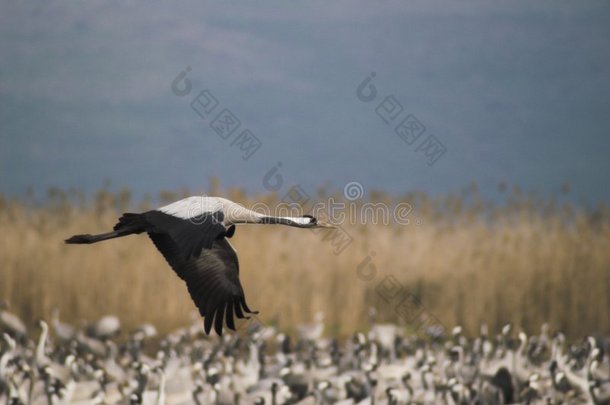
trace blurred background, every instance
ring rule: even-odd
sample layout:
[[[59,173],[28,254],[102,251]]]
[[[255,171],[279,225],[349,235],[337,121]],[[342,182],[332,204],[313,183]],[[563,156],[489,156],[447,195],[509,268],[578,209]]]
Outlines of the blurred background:
[[[402,2],[215,3],[207,2],[0,2],[0,298],[30,324],[59,308],[63,318],[76,323],[116,312],[128,327],[149,320],[165,331],[189,321],[193,306],[184,287],[144,236],[87,247],[64,246],[63,239],[75,233],[106,231],[121,212],[153,208],[187,195],[204,194],[228,197],[249,207],[260,200],[272,206],[286,200],[295,185],[313,201],[346,200],[344,185],[357,181],[363,193],[354,203],[410,204],[409,224],[344,224],[349,243],[339,246],[331,237],[293,229],[254,227],[240,229],[234,240],[240,255],[242,279],[250,306],[261,311],[261,321],[288,330],[324,311],[328,334],[345,335],[367,326],[371,307],[376,308],[378,318],[418,328],[398,307],[406,299],[446,328],[461,323],[471,334],[484,322],[496,329],[509,321],[528,331],[537,331],[544,322],[573,336],[610,333],[610,223],[608,174],[610,170],[610,6],[604,1],[516,1],[508,2],[430,0]],[[362,268],[374,274],[363,278]]]

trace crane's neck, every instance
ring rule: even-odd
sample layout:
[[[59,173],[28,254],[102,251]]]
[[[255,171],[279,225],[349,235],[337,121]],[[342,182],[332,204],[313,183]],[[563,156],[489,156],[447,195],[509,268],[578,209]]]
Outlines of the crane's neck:
[[[268,224],[279,224],[297,227],[313,227],[316,223],[315,219],[310,217],[283,217],[261,216],[259,222],[259,223]]]
[[[46,359],[45,348],[48,332],[48,327],[45,322],[41,322],[41,326],[42,330],[36,349],[36,354],[35,358],[38,365],[42,365]]]

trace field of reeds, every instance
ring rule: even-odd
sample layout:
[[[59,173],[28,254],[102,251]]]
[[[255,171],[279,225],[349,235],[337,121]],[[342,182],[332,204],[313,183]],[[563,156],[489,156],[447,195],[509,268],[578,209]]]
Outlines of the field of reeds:
[[[409,193],[399,198],[373,192],[366,198],[392,206],[403,201],[412,205],[409,225],[343,224],[343,229],[353,240],[340,254],[327,233],[277,226],[241,226],[232,241],[239,254],[241,278],[250,308],[260,310],[259,321],[290,331],[296,325],[311,321],[319,310],[325,314],[326,333],[344,336],[367,326],[371,306],[377,308],[378,321],[394,321],[416,329],[414,318],[404,313],[423,313],[448,328],[460,323],[469,332],[477,331],[481,322],[496,330],[508,322],[529,332],[537,331],[543,322],[574,337],[589,334],[610,334],[610,211],[604,206],[582,209],[556,199],[522,194],[518,188],[507,187],[502,202],[491,203],[482,200],[473,186],[458,194],[432,198],[422,193]],[[8,299],[12,310],[32,325],[39,318],[49,318],[53,308],[58,308],[63,319],[77,324],[109,313],[119,315],[126,330],[148,321],[166,331],[191,321],[194,307],[181,280],[169,268],[145,235],[133,236],[93,245],[64,245],[63,239],[77,233],[96,233],[110,230],[121,212],[144,210],[182,197],[189,192],[163,192],[154,197],[133,202],[129,190],[114,191],[104,188],[91,197],[80,192],[52,189],[43,194],[31,193],[21,199],[0,198],[0,299]],[[211,195],[223,195],[248,207],[260,200],[272,206],[278,203],[277,195],[247,196],[240,190],[205,190]],[[329,192],[320,189],[318,199],[329,198]],[[405,299],[411,308],[405,312]]]

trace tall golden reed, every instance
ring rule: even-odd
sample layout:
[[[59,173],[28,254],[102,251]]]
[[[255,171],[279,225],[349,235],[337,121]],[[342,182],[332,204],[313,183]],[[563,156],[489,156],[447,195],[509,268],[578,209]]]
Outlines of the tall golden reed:
[[[533,333],[545,322],[575,338],[588,334],[610,334],[610,213],[603,205],[594,210],[581,210],[552,200],[523,195],[517,188],[507,193],[506,202],[498,206],[482,202],[472,186],[461,194],[432,199],[422,193],[411,193],[397,200],[376,192],[370,197],[391,204],[407,201],[414,206],[409,225],[344,225],[354,241],[338,255],[325,234],[278,226],[241,226],[233,240],[240,257],[241,277],[251,308],[261,310],[260,321],[291,331],[299,323],[309,322],[319,310],[326,314],[327,334],[345,336],[368,326],[368,308],[376,306],[379,321],[394,321],[413,327],[397,307],[405,296],[446,328],[459,323],[473,334],[483,322],[496,329],[508,322]],[[89,246],[64,245],[63,240],[74,233],[103,232],[113,226],[120,211],[146,209],[150,202],[144,202],[133,208],[128,190],[113,193],[101,189],[92,201],[80,193],[51,189],[41,204],[32,197],[18,201],[0,198],[0,298],[8,299],[13,310],[31,324],[38,318],[48,318],[56,306],[64,320],[80,324],[111,312],[120,316],[127,330],[148,321],[167,331],[190,322],[194,307],[181,280],[172,272],[144,234]],[[254,202],[237,189],[219,193],[247,205]],[[162,192],[160,200],[171,200],[189,193]],[[273,205],[278,202],[274,195],[255,197]]]

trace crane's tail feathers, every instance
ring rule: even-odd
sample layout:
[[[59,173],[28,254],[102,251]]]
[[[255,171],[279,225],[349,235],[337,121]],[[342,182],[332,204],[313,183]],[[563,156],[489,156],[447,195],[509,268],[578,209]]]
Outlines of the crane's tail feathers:
[[[115,226],[113,231],[95,235],[87,234],[75,235],[65,240],[65,243],[70,244],[89,244],[133,234],[143,233],[148,225],[143,216],[140,214],[125,213],[119,220],[119,221]]]
[[[132,233],[140,233],[144,231],[149,225],[145,218],[145,215],[141,214],[133,213],[125,213],[119,218],[119,222],[114,226],[113,231],[132,230],[131,234]]]

